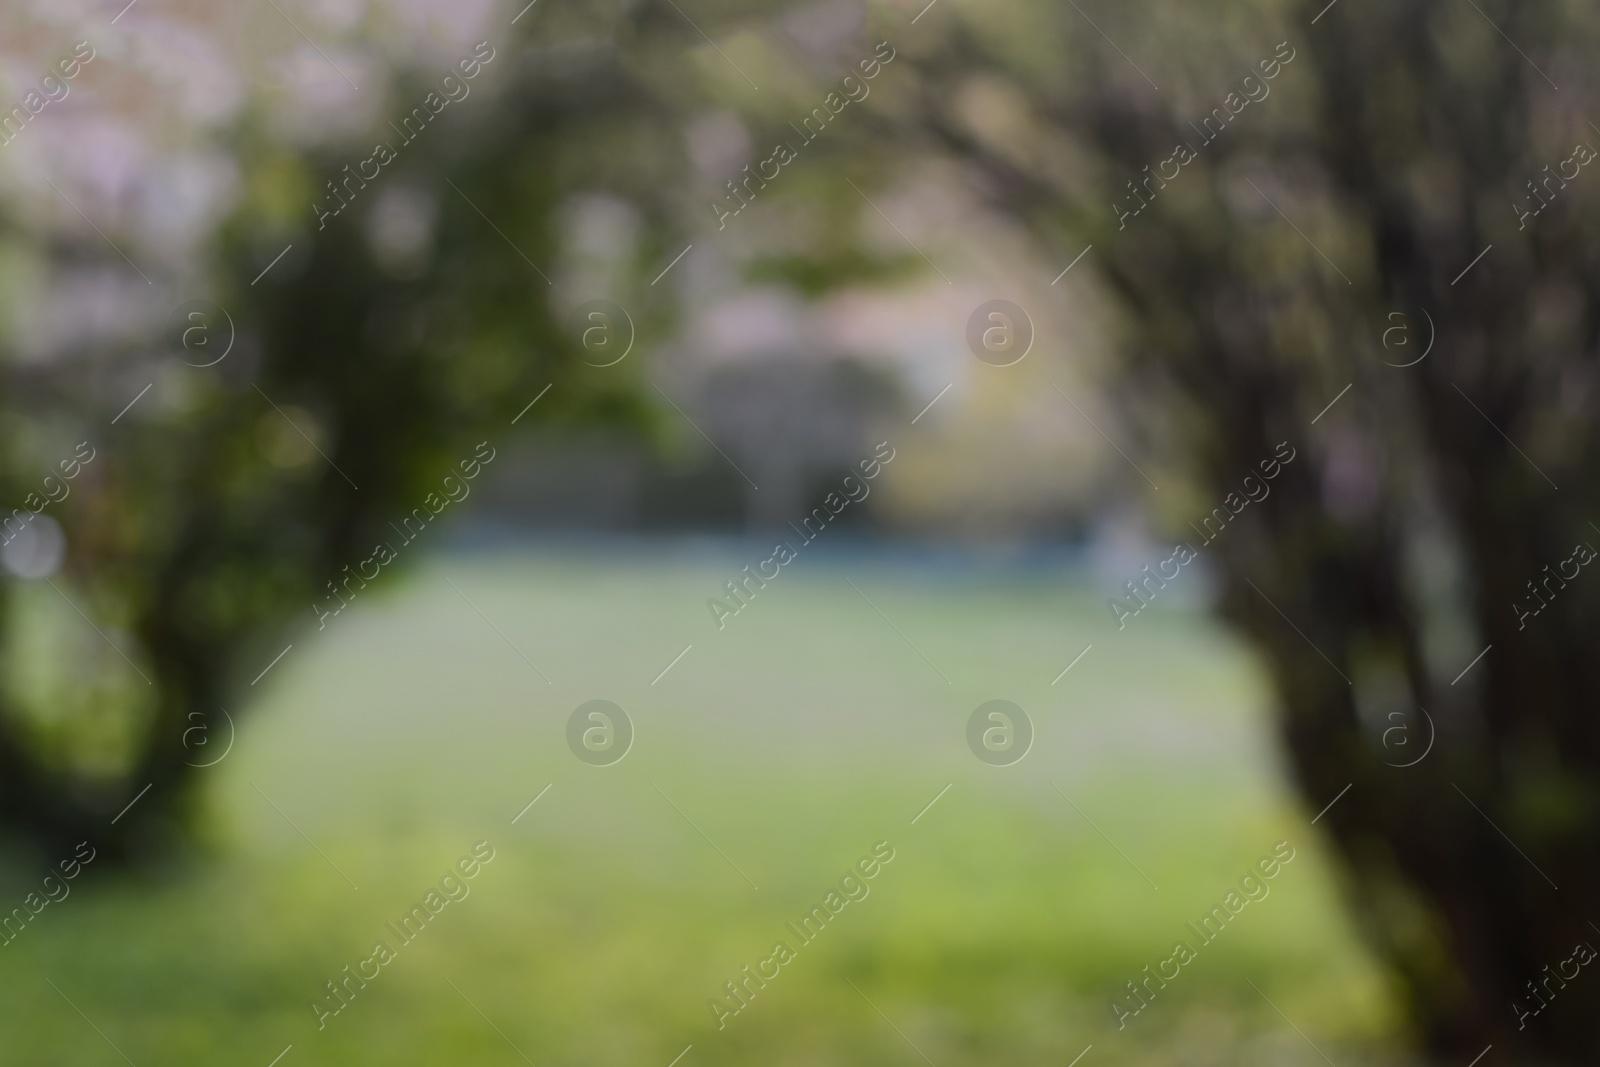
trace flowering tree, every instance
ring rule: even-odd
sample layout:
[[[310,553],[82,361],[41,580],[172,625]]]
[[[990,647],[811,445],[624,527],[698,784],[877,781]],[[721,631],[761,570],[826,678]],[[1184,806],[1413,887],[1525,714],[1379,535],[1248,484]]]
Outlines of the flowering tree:
[[[4,242],[13,298],[0,371],[6,430],[0,484],[14,509],[4,523],[0,593],[0,822],[55,849],[88,837],[113,857],[158,839],[188,813],[191,787],[232,741],[231,706],[287,655],[335,624],[342,607],[410,560],[522,420],[639,424],[630,364],[600,375],[583,361],[597,340],[563,321],[582,284],[559,229],[577,175],[644,196],[655,176],[622,166],[608,174],[593,146],[598,135],[660,141],[660,110],[609,52],[573,57],[554,75],[517,61],[523,50],[501,21],[453,20],[452,35],[403,37],[378,56],[333,44],[294,56],[318,72],[310,83],[334,102],[308,127],[294,71],[252,98],[223,60],[226,24],[141,22],[132,14],[79,49],[126,78],[139,73],[137,41],[193,50],[206,98],[171,128],[116,96],[50,105],[0,155],[6,177]],[[626,249],[606,269],[622,290],[639,270]],[[639,300],[628,330],[650,328],[650,304]],[[550,159],[563,159],[573,174],[551,173]]]

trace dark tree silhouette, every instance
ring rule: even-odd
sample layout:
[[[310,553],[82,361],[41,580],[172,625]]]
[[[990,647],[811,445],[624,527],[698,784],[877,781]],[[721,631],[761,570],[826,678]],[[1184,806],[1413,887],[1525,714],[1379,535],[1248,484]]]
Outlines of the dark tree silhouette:
[[[1593,901],[1600,886],[1600,733],[1594,711],[1600,688],[1594,638],[1600,586],[1580,565],[1596,544],[1594,391],[1600,308],[1600,180],[1581,164],[1600,136],[1586,116],[1595,99],[1590,54],[1600,25],[1592,9],[1414,0],[1375,5],[1346,1],[1321,16],[1271,14],[1181,39],[1127,11],[1099,15],[1099,28],[1161,75],[1156,93],[1098,33],[1069,11],[1057,25],[1056,64],[1042,69],[977,29],[960,29],[919,55],[918,144],[968,160],[997,207],[1018,214],[1068,258],[1092,241],[1090,266],[1126,313],[1121,405],[1157,463],[1188,470],[1202,491],[1200,508],[1163,514],[1174,534],[1207,554],[1223,576],[1222,611],[1264,654],[1275,683],[1289,765],[1312,813],[1338,799],[1318,822],[1342,857],[1352,909],[1407,1000],[1421,1045],[1440,1058],[1474,1057],[1490,1043],[1523,1062],[1590,1064],[1600,1052],[1600,984],[1549,978],[1580,942],[1600,938]],[[1012,125],[1037,139],[1024,145],[963,120],[953,100],[978,81],[1020,87]],[[1198,525],[1283,441],[1297,450],[1263,502],[1249,505],[1206,544]],[[1261,99],[1265,68],[1281,40],[1290,53]],[[1187,142],[1195,158],[1165,164]]]

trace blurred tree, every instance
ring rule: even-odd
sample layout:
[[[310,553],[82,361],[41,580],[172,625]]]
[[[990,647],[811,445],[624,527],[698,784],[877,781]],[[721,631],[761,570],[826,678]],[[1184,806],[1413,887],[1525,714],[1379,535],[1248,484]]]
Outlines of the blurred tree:
[[[159,340],[140,335],[127,351],[102,354],[87,367],[107,385],[93,401],[120,395],[124,382],[153,380],[154,392],[116,421],[77,391],[87,369],[75,359],[42,366],[11,360],[3,392],[14,437],[5,476],[6,498],[22,500],[81,435],[97,451],[48,518],[64,527],[70,550],[53,583],[1,583],[9,665],[0,694],[0,822],[60,856],[86,837],[104,854],[124,857],[183,831],[200,769],[221,754],[232,728],[219,714],[290,642],[310,643],[345,601],[392,580],[390,564],[372,578],[376,545],[386,543],[405,567],[439,534],[417,535],[406,519],[440,509],[446,476],[504,443],[518,414],[540,399],[518,428],[565,421],[642,429],[649,423],[632,362],[603,368],[566,317],[586,298],[624,299],[632,320],[607,327],[649,334],[665,313],[635,278],[661,255],[651,227],[618,266],[617,291],[555,292],[578,283],[560,231],[573,195],[607,189],[648,211],[681,152],[663,103],[620,63],[603,26],[579,11],[542,33],[571,43],[537,50],[501,41],[496,96],[483,89],[416,135],[416,147],[379,123],[370,136],[399,150],[374,180],[345,187],[350,207],[319,225],[313,202],[336,205],[326,186],[372,152],[366,139],[296,151],[248,111],[237,126],[244,195],[213,243],[202,334],[181,314]],[[438,89],[438,80],[401,75],[391,95],[398,116]],[[40,538],[31,529],[8,549],[17,553]],[[100,257],[88,245],[54,254]],[[275,251],[294,246],[262,276]],[[232,338],[228,358],[207,363]]]
[[[921,73],[916,102],[889,126],[969,162],[996,206],[1028,219],[1065,261],[1092,243],[1089,265],[1125,311],[1123,407],[1171,476],[1185,456],[1195,489],[1160,502],[1173,533],[1209,556],[1223,575],[1222,609],[1266,657],[1281,701],[1280,727],[1297,783],[1319,821],[1341,854],[1357,917],[1395,973],[1424,1047],[1438,1056],[1472,1058],[1491,1042],[1542,1063],[1593,1063],[1600,1049],[1595,982],[1541,985],[1578,942],[1599,938],[1588,902],[1600,889],[1600,681],[1589,631],[1600,608],[1600,582],[1574,571],[1596,530],[1594,390],[1600,306],[1600,178],[1581,165],[1600,135],[1587,118],[1600,23],[1591,7],[1405,0],[1376,6],[1348,0],[1321,12],[1275,4],[1224,4],[1153,20],[1129,10],[988,12],[912,48]],[[1196,528],[1283,441],[1298,453],[1259,502],[1204,545]]]
[[[1070,284],[1096,277],[1125,313],[1123,406],[1181,492],[1162,493],[1161,514],[1183,538],[1285,442],[1297,452],[1270,491],[1202,547],[1223,574],[1223,609],[1264,654],[1282,699],[1281,728],[1296,779],[1343,856],[1357,914],[1397,977],[1427,1049],[1470,1058],[1491,1041],[1556,1064],[1594,1061],[1596,983],[1576,982],[1535,1018],[1530,986],[1592,932],[1583,903],[1600,888],[1600,738],[1589,711],[1600,685],[1583,631],[1600,607],[1600,582],[1557,570],[1579,541],[1600,542],[1592,517],[1600,181],[1580,158],[1600,19],[1581,5],[1339,0],[1318,13],[1270,0],[1148,10],[1016,0],[969,11],[948,1],[891,30],[899,55],[851,126],[830,128],[785,182],[808,211],[789,250],[752,267],[811,291],[879,269],[840,222],[859,210],[852,190],[814,185],[828,162],[848,156],[859,177],[954,157],[996,208],[1022,219],[1062,262],[1094,246]],[[238,134],[247,197],[217,244],[240,351],[210,373],[172,366],[130,377],[148,351],[135,339],[97,365],[6,363],[7,461],[2,488],[18,501],[88,431],[77,386],[96,372],[113,384],[161,380],[159,391],[95,442],[99,454],[52,514],[69,532],[64,589],[0,585],[11,640],[0,706],[0,819],[58,850],[85,835],[114,850],[170,822],[195,778],[183,732],[269,663],[284,632],[453,468],[553,381],[537,418],[642,419],[632,391],[586,373],[558,308],[595,294],[554,294],[558,209],[571,194],[607,191],[638,206],[646,222],[635,264],[665,262],[677,245],[658,237],[689,216],[715,222],[683,156],[680,122],[699,79],[678,58],[698,36],[673,5],[645,3],[602,18],[574,8],[565,46],[506,52],[517,71],[502,96],[455,109],[324,231],[311,229],[311,193],[358,155],[289,152],[247,120]],[[42,667],[17,662],[47,613],[84,609],[121,641],[64,646]],[[750,113],[777,129],[794,99],[766,69]],[[794,50],[775,29],[772,48],[835,78],[841,56]],[[50,255],[88,260],[99,247],[61,240]],[[262,262],[292,240],[296,253],[255,284]],[[756,1],[729,16],[747,26],[776,10]],[[115,827],[108,819],[148,783],[151,792]],[[878,40],[846,16],[839,40]],[[666,308],[631,307],[646,329]]]

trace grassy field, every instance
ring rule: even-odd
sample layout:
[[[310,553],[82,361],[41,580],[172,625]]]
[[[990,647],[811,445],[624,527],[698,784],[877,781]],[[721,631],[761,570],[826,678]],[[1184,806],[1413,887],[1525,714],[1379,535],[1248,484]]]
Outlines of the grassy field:
[[[1246,652],[1200,614],[1152,608],[1118,634],[1101,600],[1065,570],[919,567],[884,557],[802,557],[718,632],[704,603],[757,554],[707,549],[631,553],[527,552],[445,556],[386,592],[371,591],[320,633],[310,626],[241,708],[235,748],[207,774],[212,816],[206,851],[162,873],[122,874],[92,866],[0,956],[4,1065],[239,1064],[308,1064],[641,1065],[715,1065],[1059,1065],[1104,1065],[1397,1063],[1395,1017],[1382,975],[1356,945],[1309,814],[1283,787],[1270,741],[1265,684]],[[1280,840],[1296,849],[1294,862],[1120,1032],[1107,1004],[1129,981],[1167,956],[1186,931]],[[564,729],[574,707],[598,697],[623,706],[637,731],[631,752],[612,767],[586,766],[567,749]],[[1012,767],[985,766],[966,747],[967,716],[995,697],[1021,704],[1037,727],[1033,750]],[[409,945],[386,929],[481,840],[495,856]],[[895,858],[807,945],[787,929],[882,840]],[[782,939],[796,954],[721,1030],[707,1002]],[[311,1002],[383,939],[397,954],[321,1028]],[[11,870],[3,890],[19,900],[38,879]]]

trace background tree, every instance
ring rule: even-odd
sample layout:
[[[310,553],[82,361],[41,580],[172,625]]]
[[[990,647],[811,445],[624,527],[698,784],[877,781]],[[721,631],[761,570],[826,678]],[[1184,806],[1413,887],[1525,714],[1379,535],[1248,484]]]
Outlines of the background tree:
[[[1281,702],[1280,728],[1294,778],[1313,812],[1342,796],[1320,821],[1339,851],[1356,916],[1396,976],[1424,1047],[1441,1056],[1476,1056],[1489,1042],[1535,1051],[1551,1064],[1593,1061],[1595,988],[1565,989],[1550,1011],[1519,1025],[1538,1004],[1527,985],[1594,935],[1588,904],[1597,887],[1600,757],[1592,637],[1600,586],[1571,575],[1576,543],[1596,544],[1593,421],[1600,186],[1573,172],[1597,137],[1587,118],[1596,20],[1583,8],[1409,1],[1378,6],[1344,2],[1319,16],[1280,5],[1214,5],[1153,20],[1133,11],[971,21],[916,52],[922,75],[914,107],[920,147],[968,160],[996,207],[1017,213],[1067,259],[1092,243],[1087,263],[1124,312],[1122,405],[1157,464],[1186,467],[1198,491],[1153,501],[1175,537],[1202,548],[1195,526],[1284,441],[1298,452],[1267,498],[1201,549],[1222,572],[1222,611],[1265,656]],[[1282,43],[1294,56],[1269,84],[1257,66]],[[995,104],[976,122],[962,102],[979,91]],[[1195,150],[1193,162],[1163,166],[1181,142]]]

